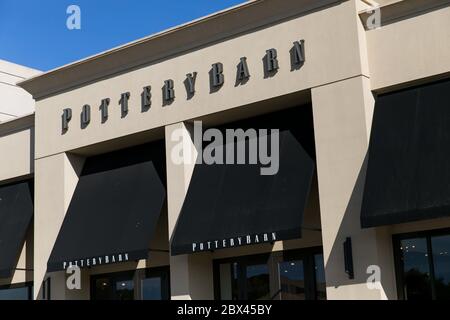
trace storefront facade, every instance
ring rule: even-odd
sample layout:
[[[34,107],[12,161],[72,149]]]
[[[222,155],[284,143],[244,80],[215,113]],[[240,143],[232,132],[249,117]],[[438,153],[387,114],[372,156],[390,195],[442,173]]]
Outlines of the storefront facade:
[[[450,43],[450,8],[445,1],[382,1],[380,9],[381,25],[373,30],[366,21],[372,18],[368,1],[290,1],[267,0],[250,2],[29,79],[18,84],[36,99],[35,116],[29,116],[31,149],[14,157],[33,159],[30,172],[2,179],[0,193],[25,176],[32,181],[32,241],[30,277],[17,282],[5,277],[5,285],[32,283],[33,299],[252,299],[403,299],[448,297],[450,267],[448,263],[450,217],[446,214],[447,194],[446,140],[449,133],[445,107],[449,105]],[[249,150],[255,143],[279,142],[279,156],[275,161],[266,154],[253,163],[239,163],[235,153],[241,146]],[[71,290],[65,284],[72,266],[81,267],[81,289]],[[248,136],[228,141],[213,141],[215,148],[211,154],[212,135],[225,137],[229,130],[243,129]],[[174,161],[174,155],[182,155],[184,161]]]

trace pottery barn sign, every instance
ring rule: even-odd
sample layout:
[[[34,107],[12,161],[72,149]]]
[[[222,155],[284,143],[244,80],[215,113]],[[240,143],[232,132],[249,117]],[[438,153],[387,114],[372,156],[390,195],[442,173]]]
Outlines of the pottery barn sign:
[[[75,266],[81,268],[97,266],[101,265],[117,263],[130,261],[128,253],[123,253],[121,254],[114,254],[96,257],[76,260],[74,261],[66,261],[62,263],[62,269],[65,270],[70,267]]]
[[[305,61],[305,40],[295,41],[290,52],[292,69],[295,70],[301,67]],[[225,77],[223,64],[219,62],[212,65],[210,73],[210,84],[212,92],[220,89],[225,82]],[[276,49],[268,49],[263,60],[265,75],[270,76],[274,75],[279,68],[278,53]],[[244,85],[250,78],[251,74],[248,66],[246,57],[241,57],[237,69],[236,80],[238,84]],[[175,99],[175,88],[173,80],[169,79],[164,81],[162,95],[163,105],[170,105]],[[188,97],[194,97],[196,89],[197,72],[188,73],[184,82]],[[145,86],[141,94],[142,111],[150,109],[152,96],[152,90],[151,86]],[[80,119],[81,128],[84,129],[88,126],[91,120],[91,106],[87,104],[82,107]],[[99,110],[103,124],[107,121],[109,115],[108,110],[111,102],[110,98],[105,98],[100,101]],[[129,106],[130,92],[125,92],[120,94],[119,104],[123,118],[127,115]],[[65,133],[69,128],[69,124],[72,119],[72,108],[64,108],[62,115],[62,132]]]
[[[248,235],[240,237],[218,240],[208,241],[196,243],[192,243],[192,253],[206,251],[211,251],[219,249],[230,248],[239,246],[256,244],[265,243],[271,243],[277,241],[277,235],[275,231],[271,233],[267,233],[252,235]]]

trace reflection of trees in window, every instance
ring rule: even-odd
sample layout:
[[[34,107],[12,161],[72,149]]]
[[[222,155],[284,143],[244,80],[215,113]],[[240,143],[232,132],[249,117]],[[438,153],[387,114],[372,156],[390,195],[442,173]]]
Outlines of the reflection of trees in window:
[[[435,287],[437,298],[437,299],[442,300],[450,300],[450,283],[446,283],[446,281],[442,278],[438,278],[440,279],[435,279]]]
[[[283,300],[288,300],[302,298],[304,299],[305,289],[304,290],[305,286],[304,280],[301,280],[291,279],[287,277],[281,277],[283,276],[280,277],[282,296]]]
[[[305,290],[304,271],[303,260],[291,260],[278,263],[278,271],[280,279],[281,291],[281,299],[284,300],[305,300]]]
[[[399,262],[403,265],[402,289],[403,287],[404,298],[411,300],[426,299],[431,299],[450,300],[450,236],[446,230],[445,233],[440,234],[435,232],[432,233],[428,232],[419,234],[409,238],[404,238],[399,241]]]
[[[405,274],[405,285],[407,293],[407,297],[409,300],[422,299],[431,299],[431,294],[430,279],[428,274],[421,272],[414,268],[409,270]]]
[[[220,299],[273,300],[289,300],[326,299],[323,256],[318,247],[306,250],[296,250],[280,252],[273,252],[270,256],[266,254],[214,260],[214,277],[216,285],[215,298]]]
[[[270,294],[269,281],[269,275],[267,274],[262,274],[258,275],[252,276],[247,279],[248,293],[248,299],[251,300],[265,300],[270,299],[269,294]]]
[[[17,288],[12,288],[0,289],[0,300],[30,300],[30,286],[26,284],[20,284]]]

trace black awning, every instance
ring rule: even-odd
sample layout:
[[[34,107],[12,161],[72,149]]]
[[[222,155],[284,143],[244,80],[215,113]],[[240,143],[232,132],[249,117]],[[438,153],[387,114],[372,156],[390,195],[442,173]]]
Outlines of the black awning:
[[[94,157],[87,159],[63,223],[48,262],[48,272],[63,270],[73,264],[84,267],[143,259],[148,257],[149,246],[156,227],[165,198],[165,191],[163,173],[164,160],[160,157],[165,153],[164,146],[159,144],[146,145]]]
[[[33,205],[33,188],[32,181],[27,181],[8,185],[0,186],[0,278],[8,278],[12,275],[23,247],[27,231],[33,217],[34,206]]]
[[[260,165],[238,164],[197,164],[194,170],[187,195],[179,217],[171,244],[171,254],[174,255],[219,249],[243,245],[291,239],[300,238],[303,220],[303,213],[308,199],[310,187],[315,166],[313,155],[305,150],[293,130],[288,129],[280,131],[280,151],[279,172],[274,175],[261,175]],[[301,125],[298,114],[294,114],[290,117],[281,117],[286,122],[295,121],[297,127]],[[275,120],[265,124],[267,128],[279,128]],[[310,130],[307,135],[312,136],[314,131]]]
[[[362,209],[361,220],[362,227],[370,227],[450,216],[450,79],[427,85],[380,96],[377,100],[374,112],[368,159],[368,164]]]

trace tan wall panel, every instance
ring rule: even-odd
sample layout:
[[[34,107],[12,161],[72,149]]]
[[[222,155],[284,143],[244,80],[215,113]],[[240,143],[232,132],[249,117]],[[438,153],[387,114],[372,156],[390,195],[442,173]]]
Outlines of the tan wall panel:
[[[424,14],[408,18],[367,32],[367,41],[372,89],[377,90],[403,83],[448,72],[450,72],[450,6]]]
[[[370,98],[370,81],[365,77],[358,77],[313,89],[312,91],[319,188],[324,256],[327,285],[327,298],[332,299],[374,299],[395,298],[395,282],[393,276],[392,259],[386,260],[386,253],[390,247],[387,234],[379,234],[373,229],[361,229],[360,222],[360,211],[365,178],[366,157],[368,146],[368,124],[366,120],[373,111],[374,98]],[[350,280],[344,271],[344,264],[343,243],[347,237],[352,237],[355,278]],[[382,270],[382,290],[370,290],[366,284],[368,278],[367,267],[372,265],[378,265]]]
[[[78,175],[82,169],[83,159],[63,153],[36,161],[35,190],[34,248],[34,298],[41,298],[41,286],[46,277],[47,263],[66,213],[78,180]],[[52,281],[52,296],[56,299],[65,299],[65,281]]]
[[[29,128],[10,133],[4,134],[2,135],[0,130],[0,181],[11,179],[33,173],[34,168],[34,160],[32,140],[34,137],[34,128]],[[1,124],[0,129],[1,131]]]

